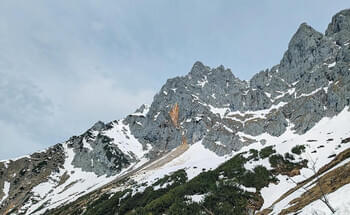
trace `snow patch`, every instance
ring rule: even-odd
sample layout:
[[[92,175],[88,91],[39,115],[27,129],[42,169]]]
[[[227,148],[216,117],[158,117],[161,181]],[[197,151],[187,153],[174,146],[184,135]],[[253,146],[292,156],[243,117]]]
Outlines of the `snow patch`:
[[[154,117],[154,120],[158,120],[157,119],[160,114],[160,112],[157,112]]]
[[[329,63],[328,68],[331,68],[335,66],[336,64],[336,62],[334,62],[330,64]]]
[[[305,94],[304,93],[298,96],[297,98],[305,97],[310,96],[317,93],[318,92],[324,88],[321,87],[317,89],[316,89],[313,91],[309,93]]]
[[[252,187],[246,187],[242,185],[241,185],[238,187],[244,191],[254,193],[256,193],[256,188]]]
[[[93,149],[90,144],[91,143],[87,143],[86,139],[84,138],[82,142],[83,144],[83,148],[85,148],[91,151],[93,150]]]
[[[197,194],[193,195],[188,195],[184,197],[188,198],[193,202],[199,203],[203,201],[205,198],[207,194]]]
[[[205,75],[203,80],[199,80],[197,83],[198,86],[201,86],[202,89],[205,85],[206,84],[208,83],[207,76],[206,77]]]
[[[182,169],[186,171],[189,180],[190,180],[199,174],[204,170],[214,169],[222,163],[229,159],[231,156],[218,156],[213,152],[203,146],[201,141],[199,141],[190,146],[184,153],[162,166],[155,169],[144,171],[140,171],[140,173],[133,176],[132,175],[132,179],[136,181],[140,184],[147,182],[149,184],[156,182],[160,178],[162,178],[166,175],[172,172]]]
[[[1,207],[2,202],[7,199],[7,198],[9,195],[10,187],[10,183],[6,181],[4,183],[3,191],[4,195],[0,201],[0,205]]]
[[[123,153],[132,157],[134,155],[139,159],[148,151],[144,151],[143,148],[142,144],[131,134],[130,130],[129,125],[124,125],[121,120],[116,123],[113,123],[113,128],[103,132],[103,134],[111,138],[113,138],[113,143],[118,146],[118,147]]]
[[[224,117],[226,113],[228,113],[230,109],[228,108],[218,108],[211,106],[213,105],[208,105],[208,108],[209,106],[211,112],[215,114],[220,114],[218,115],[222,118]]]

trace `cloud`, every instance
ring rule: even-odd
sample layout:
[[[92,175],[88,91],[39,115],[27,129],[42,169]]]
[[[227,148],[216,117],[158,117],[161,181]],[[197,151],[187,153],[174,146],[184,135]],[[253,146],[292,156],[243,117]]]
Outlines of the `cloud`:
[[[55,112],[58,116],[60,114],[70,119],[71,129],[77,131],[74,127],[80,129],[86,129],[87,122],[91,125],[98,120],[109,121],[123,117],[137,109],[141,104],[145,103],[149,104],[156,91],[145,88],[146,89],[134,90],[126,89],[119,86],[118,81],[98,75],[90,75],[87,77],[83,78],[77,83],[67,85],[58,92],[56,96],[56,102],[61,101],[57,106]]]
[[[66,101],[70,104],[75,104],[71,107],[70,111],[84,111],[87,113],[94,113],[98,115],[103,112],[104,118],[111,113],[115,112],[116,117],[120,114],[116,112],[126,113],[131,112],[137,108],[143,103],[149,103],[151,102],[150,98],[152,98],[155,92],[151,90],[140,90],[135,92],[118,87],[118,82],[112,80],[101,76],[94,77],[90,77],[83,81],[83,83],[79,83],[72,91],[67,93]]]
[[[118,87],[117,82],[108,78],[98,75],[90,75],[82,79],[78,82],[71,82],[61,83],[51,100],[43,96],[42,91],[28,80],[19,79],[8,74],[0,74],[2,78],[0,82],[0,99],[2,102],[0,106],[0,133],[2,137],[0,145],[0,159],[16,157],[36,151],[65,140],[70,136],[78,134],[83,132],[99,120],[108,121],[118,119],[135,110],[143,103],[150,103],[151,99],[155,92],[151,90],[132,91]]]
[[[43,133],[43,126],[52,115],[52,110],[53,106],[50,100],[42,96],[40,89],[39,89],[29,81],[11,74],[0,72],[0,99],[1,103],[0,108],[0,133],[1,137],[0,146],[0,159],[15,157],[47,147],[41,140]]]
[[[0,119],[7,123],[15,123],[13,124],[23,123],[27,124],[34,120],[35,121],[42,119],[50,115],[52,104],[50,100],[42,96],[40,89],[29,81],[24,79],[4,72],[0,72],[0,99],[1,103],[0,108]]]
[[[0,160],[4,159],[15,158],[24,155],[28,154],[29,152],[33,152],[37,150],[46,148],[48,146],[35,141],[33,141],[31,135],[26,133],[21,129],[17,127],[12,124],[7,123],[0,120],[1,141],[0,146]]]

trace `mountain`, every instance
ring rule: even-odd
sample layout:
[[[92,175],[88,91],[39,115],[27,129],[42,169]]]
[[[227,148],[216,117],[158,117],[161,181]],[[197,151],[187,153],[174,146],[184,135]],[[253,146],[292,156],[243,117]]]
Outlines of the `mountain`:
[[[44,150],[25,157],[0,162],[0,214],[255,214],[313,214],[328,214],[330,210],[321,200],[325,195],[337,214],[350,214],[350,202],[346,198],[350,193],[349,159],[350,155],[350,8],[335,14],[324,35],[305,23],[301,24],[291,40],[279,64],[256,74],[248,81],[241,80],[223,66],[210,68],[197,61],[186,76],[169,79],[154,98],[150,106],[142,105],[138,110],[122,119],[106,123],[98,122],[84,133]]]

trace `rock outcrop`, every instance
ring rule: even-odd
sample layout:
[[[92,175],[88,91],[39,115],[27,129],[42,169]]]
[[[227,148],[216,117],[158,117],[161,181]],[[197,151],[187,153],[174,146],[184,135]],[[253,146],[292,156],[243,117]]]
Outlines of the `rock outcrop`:
[[[334,16],[325,34],[320,33],[305,23],[301,24],[299,28],[292,38],[280,64],[259,73],[252,77],[249,82],[241,80],[234,76],[230,69],[226,69],[222,66],[213,69],[206,66],[200,62],[196,62],[188,75],[169,79],[154,98],[153,102],[147,114],[141,120],[136,116],[131,115],[125,120],[130,126],[133,135],[144,145],[151,144],[154,151],[173,149],[181,143],[181,132],[172,126],[168,126],[170,122],[178,124],[183,129],[189,144],[202,140],[206,147],[221,155],[229,153],[255,141],[252,137],[264,133],[276,136],[283,134],[288,127],[300,134],[305,133],[324,117],[332,117],[350,104],[350,74],[349,67],[350,59],[349,24],[349,10],[344,10]],[[174,112],[174,103],[182,108],[178,115],[169,114]],[[131,123],[138,120],[142,123],[143,128]]]

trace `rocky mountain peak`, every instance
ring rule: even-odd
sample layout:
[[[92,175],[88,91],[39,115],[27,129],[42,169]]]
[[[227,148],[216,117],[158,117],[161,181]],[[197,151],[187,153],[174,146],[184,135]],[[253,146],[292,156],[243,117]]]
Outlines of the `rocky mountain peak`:
[[[350,9],[346,9],[341,11],[335,15],[333,17],[331,22],[328,26],[327,30],[326,31],[326,36],[333,37],[335,38],[337,43],[339,44],[343,44],[350,41]]]
[[[146,104],[142,104],[135,112],[134,114],[142,115],[142,116],[146,115],[149,109],[149,105]]]
[[[250,135],[255,136],[266,132],[274,136],[278,136],[284,133],[290,124],[294,125],[293,129],[298,133],[304,133],[311,128],[325,115],[331,115],[340,111],[346,106],[346,92],[337,95],[333,87],[334,83],[342,77],[348,77],[345,73],[340,71],[346,71],[348,58],[348,49],[341,50],[332,38],[324,35],[305,23],[302,23],[292,38],[280,64],[257,74],[248,83],[235,77],[231,70],[224,67],[210,68],[199,61],[195,62],[189,74],[181,77],[176,77],[168,80],[155,97],[145,117],[135,116],[128,117],[125,121],[130,126],[131,132],[143,145],[152,144],[154,150],[167,150],[177,147],[181,142],[182,135],[179,128],[184,132],[186,138],[190,144],[200,140],[205,146],[219,154],[224,154],[241,147],[253,140],[249,138],[243,138],[240,132]],[[175,104],[178,108],[178,126],[173,126],[170,113]],[[254,111],[263,111],[263,116],[251,116],[245,113]],[[238,112],[242,119],[238,117]],[[219,142],[224,145],[217,144]]]
[[[328,38],[305,23],[302,23],[299,27],[297,31],[293,36],[288,46],[288,49],[285,53],[280,63],[279,70],[282,76],[288,83],[292,83],[299,79],[306,73],[310,71],[314,65],[321,62],[331,55],[335,53],[337,48],[333,41]]]
[[[332,20],[328,27],[326,31],[326,35],[328,36],[332,34],[337,33],[343,30],[349,31],[350,29],[350,9],[346,9],[339,12],[335,15],[332,18]]]
[[[232,81],[238,82],[242,82],[242,81],[235,77],[231,70],[227,68],[227,69],[222,65],[221,65],[216,68],[210,68],[209,66],[205,66],[202,62],[198,61],[196,62],[195,62],[190,72],[184,77],[187,78],[186,83],[189,79],[189,83],[185,84],[192,85],[190,84],[195,85],[201,86],[200,87],[206,83],[207,83],[211,84],[214,80],[213,84],[218,84],[214,81],[221,80]],[[212,81],[210,82],[207,80],[211,79]],[[197,83],[200,82],[199,84]]]
[[[322,37],[322,33],[321,33],[317,31],[312,27],[305,22],[300,24],[295,34],[293,35],[291,40],[289,44],[289,47],[294,45],[297,43],[302,42],[299,40],[303,40],[306,37],[314,37],[318,38]]]
[[[210,70],[210,68],[206,66],[201,62],[200,61],[196,61],[192,67],[190,72],[189,75],[195,76],[202,75],[209,72]]]
[[[103,129],[105,125],[104,122],[100,121],[97,122],[89,129],[95,131],[99,131]]]

